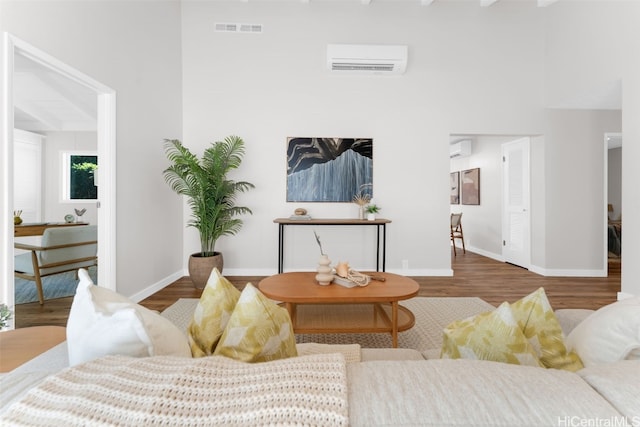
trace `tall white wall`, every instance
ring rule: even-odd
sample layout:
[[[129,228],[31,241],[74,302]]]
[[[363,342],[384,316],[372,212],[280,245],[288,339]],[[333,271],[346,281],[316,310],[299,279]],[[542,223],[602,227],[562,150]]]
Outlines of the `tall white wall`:
[[[640,200],[635,183],[640,182],[640,170],[637,166],[637,161],[640,157],[640,107],[640,54],[640,40],[635,31],[629,31],[630,41],[630,52],[635,52],[635,55],[630,55],[624,69],[623,80],[623,115],[622,119],[623,145],[625,154],[622,158],[622,204],[624,208],[624,237],[622,243],[622,278],[621,297],[640,295],[640,265],[637,261],[640,257],[640,220]],[[640,18],[640,5],[635,16],[635,19]]]
[[[247,156],[236,176],[257,184],[257,188],[239,199],[253,209],[255,215],[245,218],[245,228],[236,236],[220,240],[218,247],[225,253],[225,271],[264,274],[276,272],[277,228],[272,219],[290,215],[296,206],[304,205],[314,217],[356,217],[354,204],[294,204],[285,202],[286,181],[285,144],[287,136],[373,137],[374,143],[374,196],[383,217],[389,218],[387,269],[401,271],[402,261],[408,260],[410,274],[450,274],[448,183],[449,164],[448,137],[451,132],[478,133],[536,134],[542,132],[542,57],[544,44],[538,12],[511,2],[488,10],[457,3],[425,7],[413,2],[378,2],[364,8],[359,3],[301,2],[234,4],[227,2],[183,2],[184,124],[185,143],[200,153],[210,141],[235,133],[247,141]],[[332,75],[325,67],[325,51],[328,43],[368,43],[405,44],[409,46],[409,65],[406,74],[397,77]],[[323,230],[318,230],[333,260],[348,260],[356,267],[372,267],[372,232],[345,229]],[[285,269],[313,268],[318,254],[310,228],[288,228]],[[214,22],[240,22],[264,24],[264,34],[227,34],[214,32]],[[198,244],[195,232],[188,231],[184,255],[194,252]]]
[[[570,106],[580,99],[593,99],[610,96],[618,91],[622,101],[622,129],[624,145],[622,203],[625,208],[625,236],[623,240],[622,279],[622,294],[640,295],[640,264],[634,261],[640,256],[640,240],[631,236],[640,236],[640,222],[633,220],[640,217],[640,200],[635,193],[635,184],[640,177],[640,172],[634,163],[640,154],[640,124],[637,119],[640,113],[640,28],[637,24],[640,20],[640,3],[631,1],[609,2],[561,2],[555,2],[546,19],[547,50],[545,57],[545,97],[548,106]]]
[[[126,2],[98,1],[93,2],[33,1],[0,2],[0,30],[9,32],[115,90],[117,95],[117,268],[117,289],[125,295],[140,297],[140,292],[166,282],[167,278],[181,276],[184,259],[181,252],[183,234],[181,201],[164,183],[161,172],[167,164],[162,148],[162,138],[181,138],[182,120],[180,43],[181,39],[180,4],[176,2],[154,1]]]
[[[553,275],[580,275],[578,271],[583,271],[584,275],[597,274],[600,269],[605,276],[607,270],[605,254],[606,244],[604,231],[606,202],[604,198],[605,182],[604,134],[608,132],[617,132],[621,127],[621,115],[619,111],[561,110],[548,110],[548,126],[545,133],[546,147],[545,166],[546,193],[548,203],[546,209],[546,273]]]

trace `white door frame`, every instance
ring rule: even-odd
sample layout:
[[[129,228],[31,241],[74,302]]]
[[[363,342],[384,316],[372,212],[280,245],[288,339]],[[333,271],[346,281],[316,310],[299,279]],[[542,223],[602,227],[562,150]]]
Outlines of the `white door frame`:
[[[12,211],[13,207],[13,111],[14,107],[13,78],[15,55],[22,55],[49,69],[78,83],[96,92],[98,101],[97,118],[97,142],[100,165],[98,169],[99,197],[98,208],[98,266],[101,285],[115,290],[116,268],[116,179],[115,175],[116,149],[116,96],[115,91],[46,53],[6,32],[2,36],[2,91],[4,95],[0,111],[0,229],[8,231],[0,233],[0,282],[6,284],[0,288],[0,300],[13,309],[15,304],[14,295],[14,244]]]
[[[604,244],[603,253],[603,271],[605,272],[605,276],[608,276],[608,229],[609,225],[608,220],[608,173],[609,141],[610,137],[617,137],[622,138],[622,133],[609,132],[604,134],[604,153],[603,157],[604,161],[603,169],[604,173],[603,179],[604,195],[603,194],[604,223],[602,228],[604,236],[603,237]]]

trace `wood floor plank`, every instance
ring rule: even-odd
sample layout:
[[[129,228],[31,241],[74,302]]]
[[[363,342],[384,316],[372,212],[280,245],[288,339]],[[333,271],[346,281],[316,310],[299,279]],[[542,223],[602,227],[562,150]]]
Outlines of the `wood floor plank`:
[[[458,255],[454,257],[452,252],[452,267],[455,274],[451,277],[413,277],[420,285],[419,296],[432,297],[478,297],[494,305],[498,305],[504,301],[513,302],[532,292],[540,287],[544,287],[553,308],[581,308],[596,309],[615,301],[621,285],[620,263],[614,261],[609,264],[609,277],[551,277],[541,276],[519,267],[487,258],[468,251],[465,255],[459,251]],[[16,328],[40,325],[66,325],[72,297],[45,301],[44,307],[35,303],[16,305]],[[199,298],[201,291],[194,288],[188,277],[183,277],[140,303],[151,310],[163,311],[180,298]],[[254,276],[233,276],[227,278],[240,290],[249,282],[256,284],[264,277]]]

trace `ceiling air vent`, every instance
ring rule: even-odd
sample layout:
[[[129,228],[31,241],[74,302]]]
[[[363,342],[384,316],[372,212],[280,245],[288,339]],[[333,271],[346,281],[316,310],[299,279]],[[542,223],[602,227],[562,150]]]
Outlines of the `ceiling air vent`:
[[[231,23],[215,23],[215,32],[242,33],[263,33],[263,24]]]

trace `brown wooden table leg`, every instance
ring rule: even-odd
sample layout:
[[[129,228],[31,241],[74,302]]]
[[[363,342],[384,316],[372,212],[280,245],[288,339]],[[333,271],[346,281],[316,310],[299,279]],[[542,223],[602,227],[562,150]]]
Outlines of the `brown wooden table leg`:
[[[296,324],[296,304],[288,302],[286,304],[285,302],[285,307],[287,310],[291,319],[292,324],[292,328],[295,328]]]

